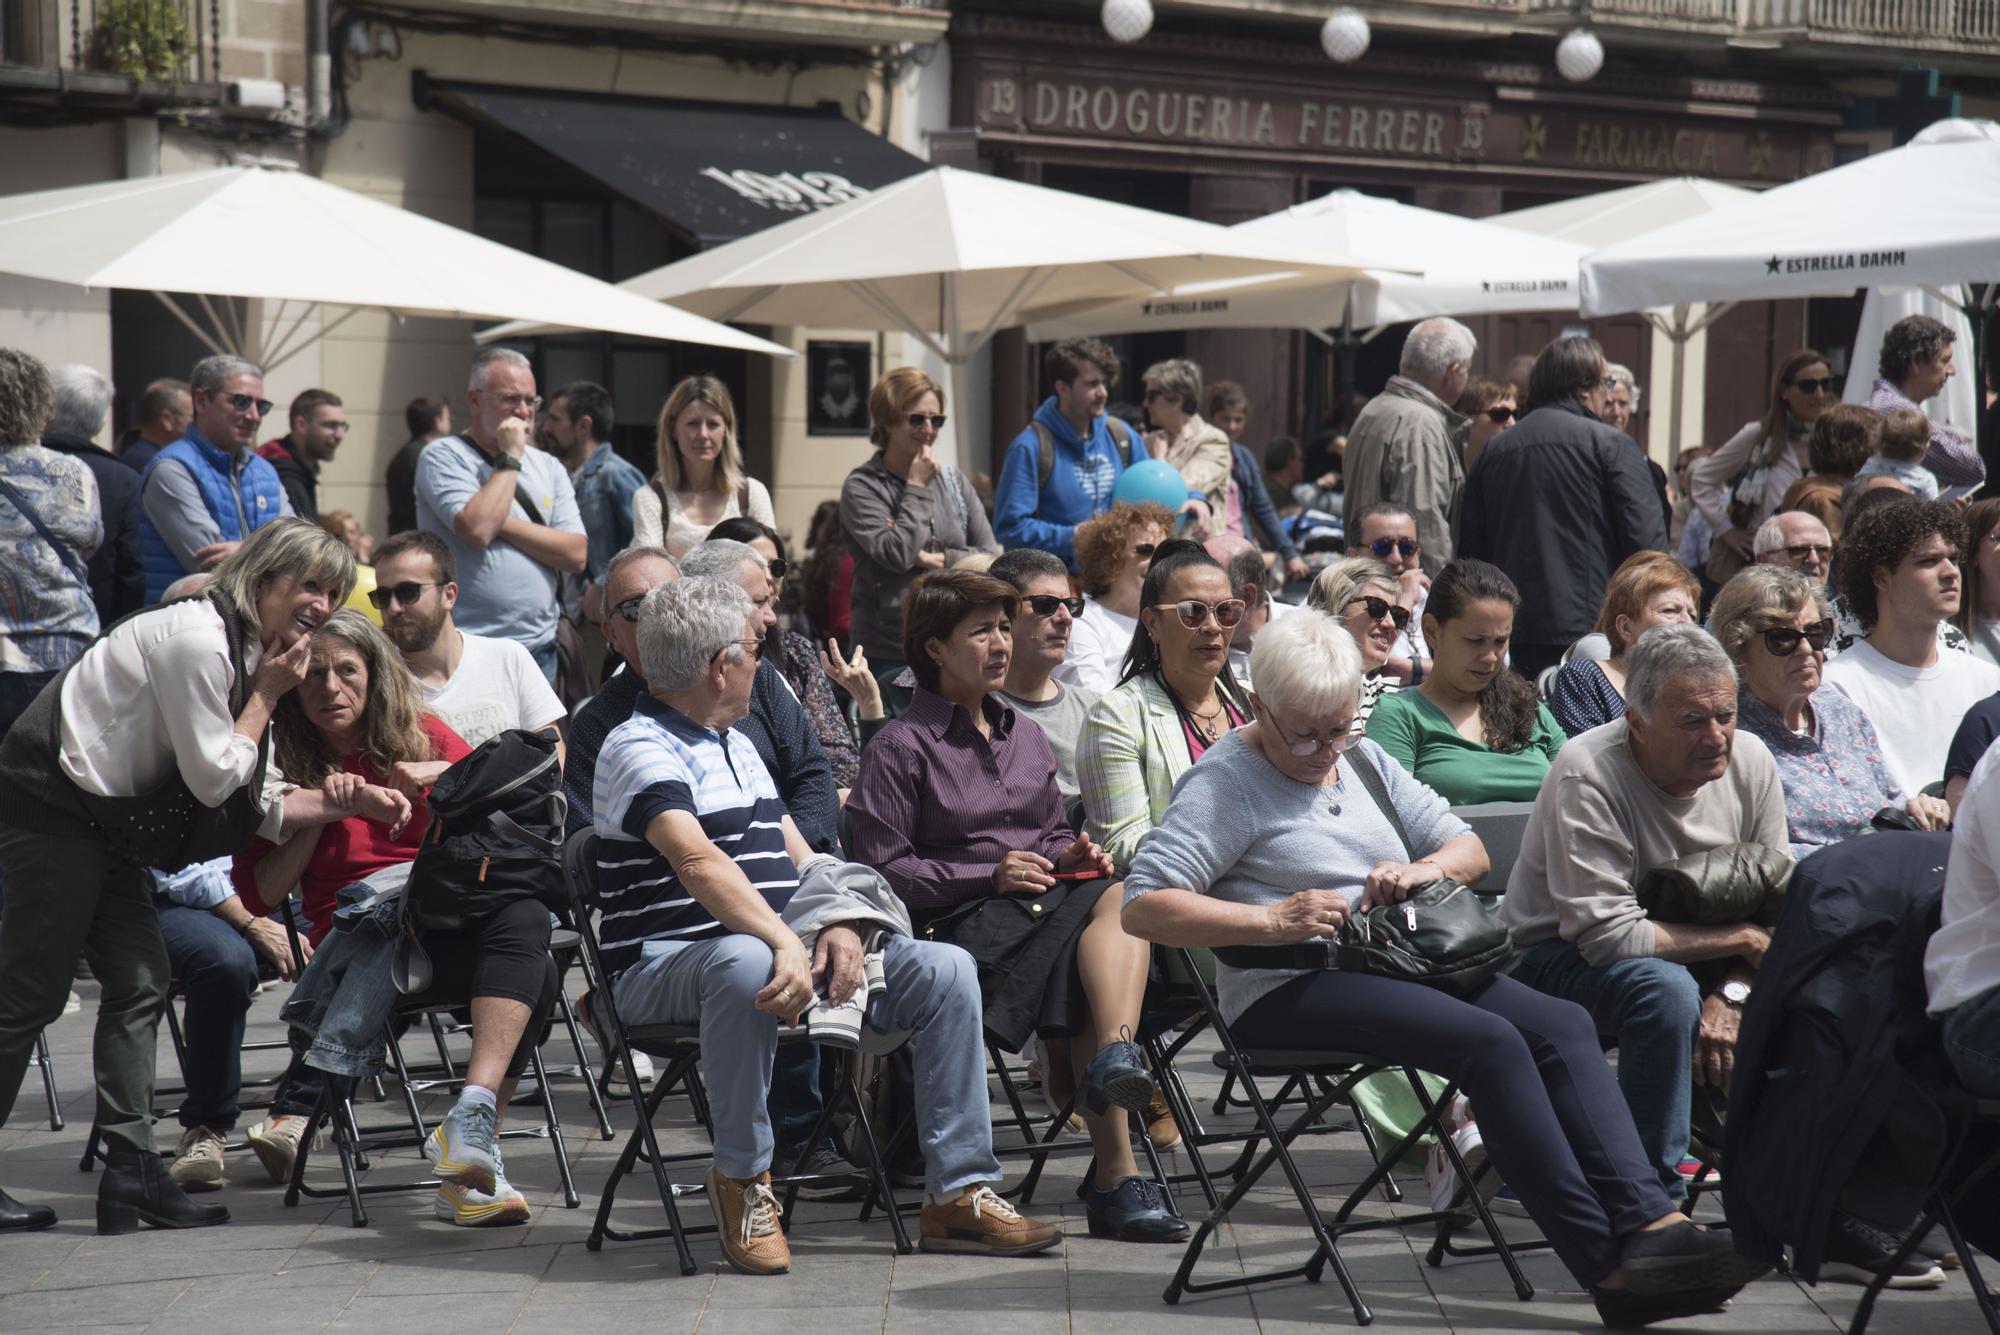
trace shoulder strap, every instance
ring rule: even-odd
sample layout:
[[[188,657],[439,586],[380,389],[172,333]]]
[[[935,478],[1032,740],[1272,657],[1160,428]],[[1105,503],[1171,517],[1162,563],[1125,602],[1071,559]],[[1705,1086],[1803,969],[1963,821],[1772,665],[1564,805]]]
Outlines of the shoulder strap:
[[[539,526],[547,526],[546,522],[538,508],[530,497],[521,481],[517,480],[516,486],[515,499],[523,508],[531,522]]]
[[[1388,794],[1384,780],[1373,764],[1363,756],[1357,746],[1346,753],[1355,774],[1397,834],[1409,859],[1414,860],[1417,856],[1405,826]]]
[[[749,482],[747,478],[738,488],[737,496],[739,515],[749,517],[749,505],[750,491]]]
[[[1120,457],[1121,468],[1131,467],[1133,446],[1133,439],[1125,423],[1113,416],[1106,420]]]
[[[1030,425],[1038,441],[1037,470],[1037,489],[1038,503],[1045,493],[1053,472],[1054,460],[1054,444],[1052,434],[1046,426],[1038,421],[1031,421]]]
[[[88,589],[88,575],[84,564],[73,549],[56,537],[24,495],[8,481],[0,477],[0,491],[27,520],[44,541],[52,547],[66,568]]]

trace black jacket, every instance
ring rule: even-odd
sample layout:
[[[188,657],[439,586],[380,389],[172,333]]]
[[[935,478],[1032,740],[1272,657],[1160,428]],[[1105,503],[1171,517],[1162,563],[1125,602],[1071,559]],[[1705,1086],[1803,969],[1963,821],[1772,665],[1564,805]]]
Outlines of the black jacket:
[[[295,515],[317,522],[319,515],[317,501],[318,473],[295,454],[289,435],[266,443],[256,452],[271,463],[276,471]]]
[[[1579,402],[1572,400],[1536,409],[1485,446],[1467,482],[1456,531],[1455,555],[1489,561],[1508,574],[1523,595],[1512,638],[1524,644],[1566,646],[1593,628],[1610,574],[1628,557],[1644,549],[1666,550],[1667,532],[1645,458],[1630,437],[1589,415]]]
[[[144,605],[145,584],[139,541],[141,514],[141,475],[119,459],[80,436],[48,432],[40,441],[48,449],[80,458],[90,468],[98,488],[104,538],[87,563],[90,591],[103,627]]]
[[[1804,860],[1793,875],[1784,913],[1761,965],[1739,1030],[1723,1151],[1730,1186],[1724,1201],[1735,1244],[1746,1255],[1778,1264],[1784,1245],[1794,1248],[1793,1269],[1809,1282],[1816,1281],[1834,1208],[1894,1229],[1912,1224],[1961,1139],[1969,1104],[1945,1066],[1938,1024],[1927,1017],[1922,955],[1938,920],[1951,836],[1943,833],[1884,832],[1830,846]]]

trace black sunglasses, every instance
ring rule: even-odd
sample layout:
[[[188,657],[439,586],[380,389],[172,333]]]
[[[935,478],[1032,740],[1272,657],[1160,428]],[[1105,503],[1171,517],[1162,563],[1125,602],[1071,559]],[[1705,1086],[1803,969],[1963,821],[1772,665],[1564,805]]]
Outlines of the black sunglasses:
[[[1058,607],[1066,608],[1072,617],[1080,617],[1085,601],[1080,597],[1058,597],[1051,595],[1034,595],[1025,597],[1021,600],[1038,616],[1045,618],[1053,616]]]
[[[1824,652],[1833,634],[1836,625],[1832,619],[1823,619],[1802,629],[1788,626],[1771,627],[1759,632],[1769,652],[1774,656],[1782,658],[1792,656],[1803,640],[1816,652]]]
[[[1794,560],[1803,560],[1815,556],[1823,562],[1830,560],[1833,548],[1829,545],[1808,543],[1790,546],[1783,549]]]
[[[1833,376],[1827,376],[1820,378],[1801,378],[1789,382],[1789,387],[1796,388],[1809,395],[1820,392],[1832,393],[1836,391],[1838,382]]]
[[[906,416],[909,427],[914,430],[928,425],[935,431],[942,431],[948,419],[944,413],[933,414],[911,413]]]
[[[1150,543],[1141,543],[1135,545],[1132,550],[1133,556],[1142,561],[1150,560],[1156,549],[1156,544]]]
[[[254,406],[260,418],[270,414],[274,406],[272,401],[255,397],[244,392],[222,396],[237,412],[247,412]]]
[[[1487,409],[1485,414],[1494,424],[1504,424],[1514,420],[1517,412],[1513,408],[1501,406]]]
[[[767,574],[774,583],[785,579],[791,568],[790,562],[782,558],[772,558],[766,561]]]
[[[404,582],[389,588],[377,588],[367,592],[368,602],[378,611],[385,610],[393,603],[404,605],[414,605],[421,599],[424,588],[441,587],[438,583]]]
[[[1378,622],[1387,616],[1399,631],[1406,630],[1410,620],[1410,609],[1375,596],[1362,596],[1350,600],[1347,606],[1351,607],[1357,603],[1363,606],[1371,622]]]
[[[628,622],[636,624],[639,618],[640,608],[647,594],[640,594],[622,601],[615,605],[615,612]]]
[[[1415,555],[1419,547],[1419,541],[1409,538],[1392,539],[1388,538],[1378,538],[1368,545],[1377,559],[1386,559],[1392,551],[1398,551],[1405,560]]]

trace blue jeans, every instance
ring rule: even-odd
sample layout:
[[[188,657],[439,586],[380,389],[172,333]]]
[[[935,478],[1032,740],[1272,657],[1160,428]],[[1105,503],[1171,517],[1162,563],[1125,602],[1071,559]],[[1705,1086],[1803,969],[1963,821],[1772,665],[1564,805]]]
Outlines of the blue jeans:
[[[745,934],[694,942],[654,940],[645,944],[643,956],[614,983],[620,1019],[627,1025],[699,1023],[703,1050],[703,1070],[711,1105],[715,1162],[721,1174],[739,1180],[754,1178],[771,1167],[775,1148],[768,1106],[779,1021],[752,1004],[773,973],[773,952],[761,941]],[[885,945],[886,991],[869,1010],[869,1027],[885,1033],[912,1032],[919,1148],[926,1161],[927,1191],[953,1196],[972,1185],[1000,1181],[1000,1167],[993,1155],[980,1000],[974,963],[961,949],[941,943],[892,936]]]
[[[187,1092],[178,1114],[182,1127],[207,1126],[226,1133],[237,1124],[242,1080],[241,1056],[246,1016],[260,975],[254,947],[228,923],[209,911],[164,903],[159,908],[160,931],[166,943],[173,974],[185,994],[183,1075]]]
[[[1946,1055],[1967,1089],[1982,1099],[2000,1099],[2000,987],[1993,987],[1946,1013],[1943,1019]]]
[[[553,686],[556,681],[559,665],[559,652],[557,639],[552,638],[546,644],[529,648],[531,655],[547,680]]]
[[[1702,1001],[1698,985],[1685,965],[1654,958],[1620,960],[1604,966],[1590,966],[1572,944],[1555,937],[1528,948],[1511,973],[1515,979],[1540,991],[1579,1003],[1590,1013],[1600,1035],[1614,1037],[1619,1048],[1618,1081],[1640,1139],[1667,1195],[1677,1202],[1685,1199],[1686,1188],[1678,1170],[1689,1144],[1692,1056]]]
[[[810,1043],[793,1043],[778,1049],[774,1057],[770,1091],[766,1107],[772,1127],[777,1162],[788,1164],[810,1147],[806,1142],[820,1119],[824,1107],[820,1084],[820,1053],[817,1045]]]

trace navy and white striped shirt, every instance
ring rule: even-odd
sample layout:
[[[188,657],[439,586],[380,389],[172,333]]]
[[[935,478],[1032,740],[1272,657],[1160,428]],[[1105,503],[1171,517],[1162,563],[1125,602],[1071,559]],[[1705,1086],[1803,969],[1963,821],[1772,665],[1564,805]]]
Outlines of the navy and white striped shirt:
[[[594,828],[600,837],[598,872],[601,910],[600,937],[606,967],[615,976],[639,960],[646,940],[703,940],[728,935],[728,931],[682,884],[667,858],[646,840],[647,825],[664,811],[688,811],[697,818],[707,838],[730,855],[773,910],[782,910],[798,886],[797,870],[788,853],[782,823],[786,810],[750,739],[735,731],[713,732],[651,696],[641,694],[631,717],[611,731],[598,756],[593,787]]]

